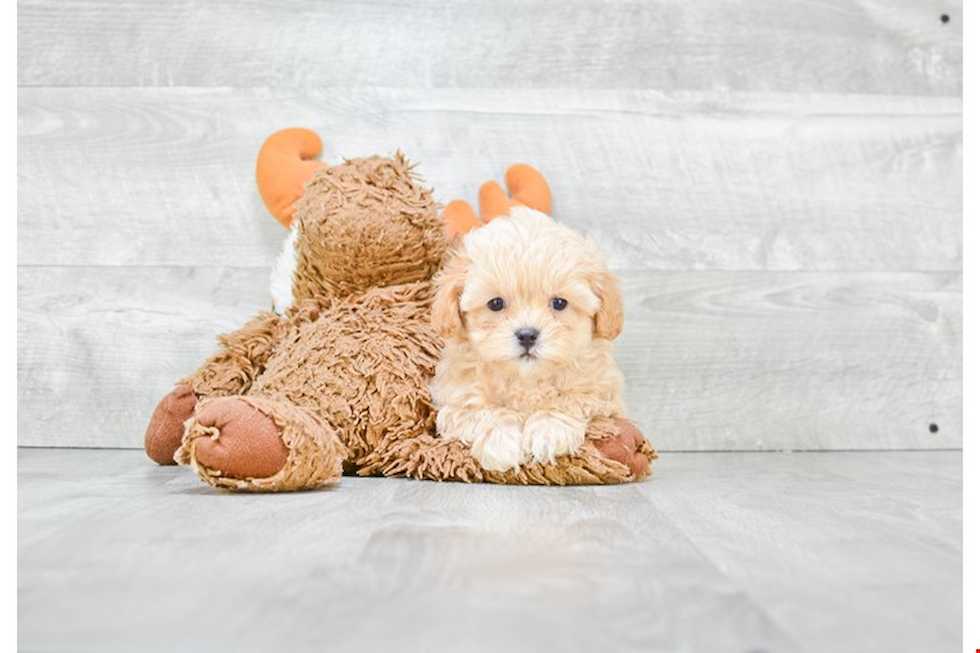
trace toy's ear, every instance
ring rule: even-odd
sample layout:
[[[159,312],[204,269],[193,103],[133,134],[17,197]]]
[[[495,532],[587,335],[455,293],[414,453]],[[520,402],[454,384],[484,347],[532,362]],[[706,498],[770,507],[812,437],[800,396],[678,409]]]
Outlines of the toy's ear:
[[[608,271],[604,271],[597,275],[592,284],[592,290],[600,298],[600,306],[595,318],[595,332],[598,337],[611,340],[616,338],[621,332],[624,320],[622,292],[617,277]]]
[[[300,128],[289,128],[277,132],[268,137],[263,144],[257,157],[256,172],[256,180],[259,191],[267,210],[282,224],[289,229],[291,225],[295,202],[302,196],[305,184],[313,175],[315,170],[327,164],[314,159],[322,152],[322,143],[318,135],[309,130]]]
[[[467,272],[470,262],[469,258],[457,250],[451,254],[445,266],[435,279],[435,286],[436,290],[433,302],[432,319],[432,326],[441,337],[446,338],[454,336],[463,329],[463,317],[460,305],[460,299],[464,289]]]

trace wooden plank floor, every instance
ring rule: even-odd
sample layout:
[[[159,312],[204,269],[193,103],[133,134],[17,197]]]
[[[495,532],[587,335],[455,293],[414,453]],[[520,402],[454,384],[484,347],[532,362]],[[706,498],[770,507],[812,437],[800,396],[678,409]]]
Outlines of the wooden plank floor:
[[[334,490],[283,495],[232,495],[202,486],[186,468],[157,468],[136,451],[20,449],[18,533],[19,647],[25,651],[131,650],[590,651],[956,651],[961,646],[961,454],[957,452],[743,453],[665,454],[650,481],[629,486],[592,488],[520,488],[347,478]]]

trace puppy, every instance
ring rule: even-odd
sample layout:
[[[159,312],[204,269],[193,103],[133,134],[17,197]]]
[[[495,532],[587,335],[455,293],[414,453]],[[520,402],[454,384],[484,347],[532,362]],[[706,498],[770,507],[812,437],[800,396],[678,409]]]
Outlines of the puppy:
[[[438,364],[432,388],[439,436],[468,443],[474,457],[485,470],[505,471],[529,462],[554,462],[557,456],[574,454],[584,442],[588,423],[595,416],[626,417],[622,400],[623,378],[612,357],[612,341],[620,333],[623,321],[622,299],[617,278],[608,270],[596,245],[542,213],[522,206],[512,208],[509,217],[501,217],[467,234],[437,278],[432,320],[434,328],[447,341],[442,358]]]

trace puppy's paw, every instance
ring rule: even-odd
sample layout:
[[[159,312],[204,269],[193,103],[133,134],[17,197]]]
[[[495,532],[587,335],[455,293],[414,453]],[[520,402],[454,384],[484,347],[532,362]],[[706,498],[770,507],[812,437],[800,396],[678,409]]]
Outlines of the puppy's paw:
[[[531,460],[538,463],[554,463],[557,456],[575,454],[585,441],[586,423],[566,415],[547,413],[536,413],[529,418],[524,427],[524,442],[525,452],[530,455]]]
[[[472,442],[471,453],[484,469],[490,471],[505,471],[519,468],[524,460],[524,449],[522,445],[523,436],[520,423],[515,420],[504,420],[490,428],[486,434]]]
[[[492,415],[488,410],[470,410],[447,407],[438,412],[436,421],[437,433],[441,438],[448,440],[458,440],[471,447],[475,441],[485,436],[493,424]]]

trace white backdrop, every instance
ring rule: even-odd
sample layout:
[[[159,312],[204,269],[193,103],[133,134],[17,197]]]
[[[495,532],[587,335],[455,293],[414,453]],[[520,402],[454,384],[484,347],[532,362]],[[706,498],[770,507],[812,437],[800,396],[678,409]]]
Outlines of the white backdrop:
[[[18,318],[19,444],[29,446],[141,447],[144,426],[157,400],[214,349],[214,335],[234,328],[269,303],[267,273],[285,233],[265,212],[254,189],[254,157],[265,135],[286,126],[309,126],[322,134],[327,161],[404,149],[440,199],[474,198],[478,185],[519,160],[536,164],[553,183],[556,217],[599,241],[627,289],[627,326],[618,346],[631,412],[656,446],[664,450],[952,448],[961,447],[961,275],[962,43],[958,3],[831,1],[821,3],[576,0],[568,2],[273,3],[93,2],[75,5],[28,0],[19,3],[19,95]]]

